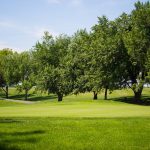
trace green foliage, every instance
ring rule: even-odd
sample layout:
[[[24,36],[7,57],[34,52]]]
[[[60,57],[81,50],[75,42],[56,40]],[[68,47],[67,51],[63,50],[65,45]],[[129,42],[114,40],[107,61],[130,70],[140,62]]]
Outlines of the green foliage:
[[[136,9],[132,11],[130,15],[124,15],[121,20],[118,24],[125,22],[126,19],[126,30],[121,31],[120,26],[119,24],[119,28],[123,37],[123,41],[127,50],[127,54],[128,56],[124,63],[126,64],[127,78],[126,76],[125,80],[131,80],[131,87],[135,94],[135,99],[140,99],[140,98],[143,88],[144,83],[146,82],[148,78],[149,66],[148,64],[150,55],[149,56],[150,50],[150,40],[149,42],[150,36],[150,4],[149,2],[143,3],[137,2],[135,5]],[[140,96],[136,98],[136,94]]]
[[[126,58],[126,49],[120,35],[118,34],[116,22],[110,21],[104,16],[101,18],[99,18],[98,24],[94,26],[93,25],[92,31],[93,31],[91,35],[92,36],[91,53],[92,58],[91,65],[91,74],[93,74],[94,82],[94,88],[96,91],[100,91],[106,88],[106,92],[108,88],[111,91],[117,88],[120,88],[121,83],[123,79],[122,74],[123,72],[125,76],[125,69],[124,60],[119,58]],[[105,98],[107,99],[107,93],[106,93]]]
[[[4,86],[9,85],[13,82],[11,78],[13,77],[13,68],[12,64],[14,63],[12,56],[13,54],[12,50],[8,49],[4,49],[0,51],[0,61],[1,59],[0,64],[0,66],[1,78],[4,85]]]
[[[143,3],[138,1],[135,5],[135,9],[129,14],[124,13],[113,21],[108,20],[107,16],[98,17],[98,23],[92,27],[92,31],[88,32],[85,30],[78,30],[71,38],[66,35],[61,35],[55,38],[48,34],[50,33],[46,31],[41,41],[37,42],[32,51],[33,52],[14,53],[10,50],[6,49],[0,52],[0,85],[4,91],[8,94],[8,86],[13,84],[17,85],[19,91],[25,90],[26,100],[27,98],[28,92],[34,84],[40,91],[45,91],[49,93],[53,93],[58,95],[58,100],[61,101],[64,95],[68,95],[69,93],[73,93],[77,94],[91,91],[94,93],[94,97],[97,97],[97,93],[105,90],[105,99],[107,99],[107,91],[112,92],[113,90],[123,88],[128,86],[134,91],[134,99],[139,103],[142,94],[144,83],[150,83],[150,14],[150,3],[148,2]],[[6,89],[3,89],[5,85]]]
[[[58,95],[58,101],[61,101],[63,97],[63,95],[65,95],[69,94],[72,90],[71,82],[69,76],[70,76],[69,71],[67,68],[67,63],[65,62],[67,53],[68,53],[68,46],[70,42],[70,38],[65,35],[61,35],[55,39],[46,32],[41,43],[39,42],[36,44],[34,53],[36,60],[37,62],[38,60],[38,72],[37,85],[39,88],[39,89],[48,91],[50,94],[50,92],[54,93]]]
[[[17,67],[18,67],[17,63],[18,53],[14,52],[13,54],[12,50],[8,49],[4,49],[0,51],[0,61],[1,59],[0,64],[0,86],[2,89],[6,94],[6,98],[8,98],[8,87],[11,85],[15,84],[19,82],[18,70]],[[4,88],[5,86],[5,90]]]
[[[19,57],[18,62],[19,66],[18,71],[20,78],[20,82],[17,86],[18,91],[21,92],[24,90],[25,92],[25,100],[29,99],[28,98],[28,92],[33,86],[34,84],[35,86],[35,76],[34,72],[35,73],[33,60],[32,55],[30,52],[24,52],[20,54]]]
[[[72,83],[73,83],[73,89],[74,89],[73,93],[78,94],[76,93],[82,92],[91,91],[91,86],[89,82],[89,64],[91,60],[89,53],[90,49],[90,44],[91,42],[89,32],[88,34],[86,30],[80,30],[75,33],[71,40],[71,42],[69,46],[68,65],[70,71]]]

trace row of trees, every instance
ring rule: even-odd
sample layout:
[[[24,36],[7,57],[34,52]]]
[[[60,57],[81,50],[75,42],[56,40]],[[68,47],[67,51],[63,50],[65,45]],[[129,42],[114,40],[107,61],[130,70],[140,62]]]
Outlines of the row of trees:
[[[28,91],[35,85],[38,90],[44,90],[49,92],[47,93],[53,93],[58,95],[58,101],[62,101],[64,95],[71,93],[75,93],[76,94],[82,92],[93,91],[95,100],[99,91],[105,90],[105,94],[104,98],[107,99],[107,92],[115,89],[127,87],[127,86],[133,90],[134,96],[134,100],[138,102],[140,101],[144,83],[150,82],[150,3],[148,2],[144,3],[138,2],[135,5],[135,9],[129,14],[124,13],[113,21],[108,20],[105,16],[98,18],[98,24],[93,26],[90,32],[83,30],[79,30],[71,37],[63,35],[54,38],[46,31],[41,41],[37,42],[30,52],[17,53],[7,49],[0,51],[0,86],[6,94],[8,98],[8,87],[11,85],[17,85],[17,89],[20,91],[25,90],[25,99],[27,99]]]
[[[20,53],[20,54],[9,49],[4,49],[0,51],[0,87],[3,92],[5,92],[6,97],[7,99],[9,94],[8,91],[9,86],[15,85],[20,92],[24,90],[26,94],[25,95],[25,99],[27,99],[28,92],[35,84],[35,80],[34,69],[32,61],[33,61],[32,55],[30,52],[26,52]]]

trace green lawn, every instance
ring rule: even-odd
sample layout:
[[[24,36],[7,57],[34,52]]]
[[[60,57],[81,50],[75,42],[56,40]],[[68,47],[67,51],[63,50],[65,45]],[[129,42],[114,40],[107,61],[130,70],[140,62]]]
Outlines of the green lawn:
[[[39,102],[31,104],[23,104],[5,101],[3,100],[0,101],[0,149],[5,150],[18,150],[22,149],[28,150],[32,149],[41,150],[73,150],[118,150],[150,150],[150,106],[146,106],[133,104],[122,102],[123,97],[131,97],[133,93],[129,90],[118,90],[109,95],[109,100],[107,101],[102,100],[103,95],[99,94],[99,101],[92,101],[92,93],[81,94],[77,96],[72,95],[65,97],[63,102],[58,103],[56,97],[53,95],[48,96],[44,94],[43,98],[40,94],[39,97],[40,103],[38,100],[38,96],[36,97],[33,93],[30,97],[30,100],[34,100]],[[150,96],[150,89],[144,89],[143,96],[148,99]],[[17,97],[16,95],[15,99],[22,99],[22,97]]]

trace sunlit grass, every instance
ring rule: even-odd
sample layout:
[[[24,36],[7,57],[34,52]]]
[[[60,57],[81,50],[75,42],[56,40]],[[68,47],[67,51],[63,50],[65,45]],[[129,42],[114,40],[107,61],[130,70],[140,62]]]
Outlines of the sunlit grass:
[[[18,149],[34,150],[32,149],[41,150],[67,150],[65,149],[74,150],[101,150],[99,149],[106,150],[148,150],[150,147],[149,138],[150,140],[150,131],[149,122],[150,124],[149,118],[123,118],[125,119],[119,118],[110,118],[106,119],[102,118],[42,118],[35,118],[0,118],[0,136],[1,134],[0,143],[0,148],[4,149],[13,150]]]
[[[103,93],[99,94],[99,100],[92,100],[92,93],[88,93],[76,95],[72,95],[66,96],[62,102],[57,102],[57,99],[55,95],[36,95],[31,95],[30,100],[36,100],[36,103],[30,104],[24,104],[2,100],[0,100],[0,149],[5,150],[34,150],[32,149],[41,150],[102,150],[146,150],[150,149],[150,106],[146,106],[142,105],[132,104],[121,101],[125,97],[130,97],[134,94],[129,90],[118,90],[109,95],[109,100],[103,100]],[[143,96],[148,98],[150,95],[150,89],[144,89]],[[11,91],[11,95],[15,95],[16,91]]]
[[[65,100],[61,103],[55,102],[48,102],[48,101],[43,103],[39,102],[35,104],[20,104],[12,103],[4,101],[0,101],[0,117],[11,117],[22,117],[26,116],[31,117],[45,117],[43,116],[50,117],[108,117],[139,117],[146,116],[144,117],[150,116],[150,107],[148,106],[142,106],[131,104],[125,104],[121,102],[109,101],[103,101],[105,100],[97,101],[92,101],[82,102],[84,101],[72,102],[66,101],[66,103]]]

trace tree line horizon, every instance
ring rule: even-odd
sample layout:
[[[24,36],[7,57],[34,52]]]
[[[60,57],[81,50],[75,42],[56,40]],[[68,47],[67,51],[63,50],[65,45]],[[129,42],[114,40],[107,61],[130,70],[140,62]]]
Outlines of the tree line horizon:
[[[150,2],[143,3],[139,1],[135,3],[135,7],[130,14],[123,13],[117,18],[112,21],[107,18],[106,16],[98,17],[98,23],[92,27],[90,32],[88,32],[84,29],[78,30],[74,35],[70,36],[62,34],[54,38],[48,31],[45,32],[42,40],[37,42],[30,51],[27,51],[20,53],[15,52],[8,48],[0,50],[0,88],[6,95],[7,99],[9,95],[8,90],[9,86],[15,85],[18,91],[24,91],[26,101],[28,98],[28,91],[35,85],[37,90],[44,91],[51,93],[57,94],[58,98],[58,101],[62,101],[64,95],[67,95],[71,93],[77,94],[87,92],[93,92],[93,99],[97,99],[97,94],[104,90],[104,99],[107,99],[108,89],[110,92],[116,89],[128,88],[132,89],[134,96],[133,101],[137,102],[141,102],[142,91],[145,83],[150,83]]]

